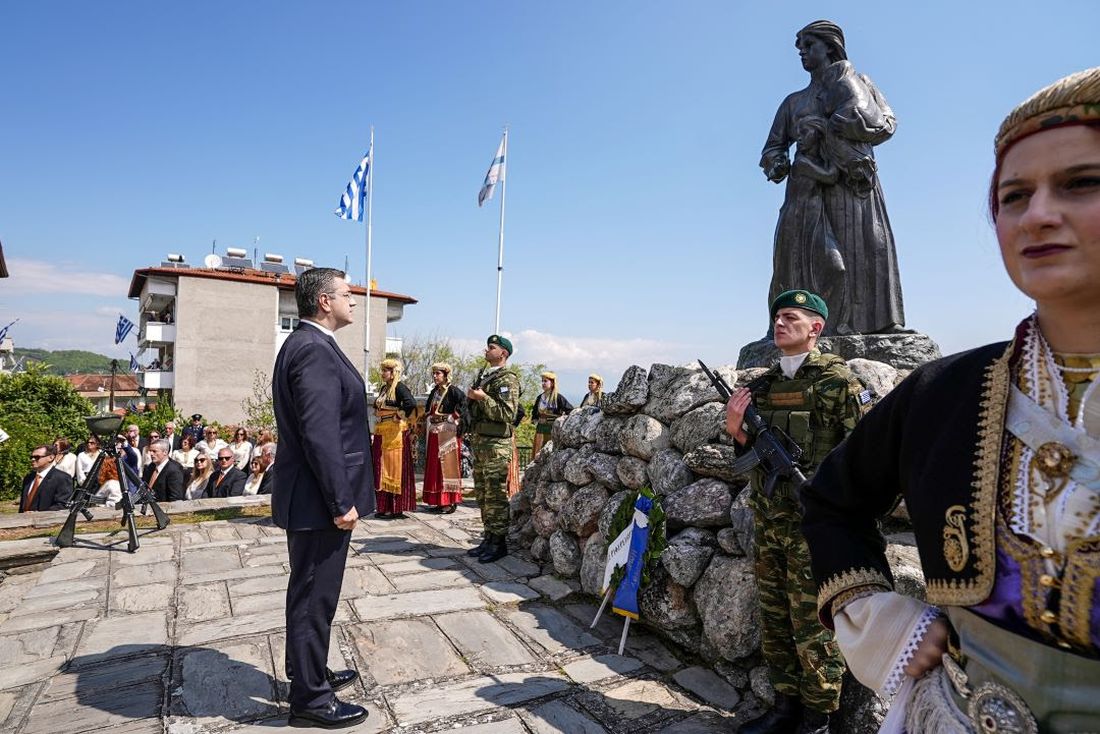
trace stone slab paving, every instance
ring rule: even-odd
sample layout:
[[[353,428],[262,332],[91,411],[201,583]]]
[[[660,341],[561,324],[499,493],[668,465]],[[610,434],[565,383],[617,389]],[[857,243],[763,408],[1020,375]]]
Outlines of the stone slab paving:
[[[362,679],[340,695],[370,709],[368,721],[346,730],[360,734],[422,734],[457,731],[466,734],[549,734],[706,733],[733,730],[741,723],[730,686],[712,672],[680,659],[674,649],[643,629],[632,630],[624,656],[615,655],[622,620],[607,615],[590,631],[595,605],[572,584],[552,576],[552,568],[515,554],[493,564],[480,564],[463,553],[482,535],[476,507],[469,503],[448,516],[413,513],[401,521],[363,520],[354,532],[329,655],[329,667],[358,669]],[[126,554],[117,536],[80,536],[89,542],[61,550],[49,561],[0,581],[0,732],[15,734],[106,732],[125,734],[267,733],[286,724],[288,683],[285,677],[285,591],[289,572],[285,536],[267,520],[247,519],[172,526],[143,536],[138,553]],[[48,549],[48,541],[22,541],[12,553]]]

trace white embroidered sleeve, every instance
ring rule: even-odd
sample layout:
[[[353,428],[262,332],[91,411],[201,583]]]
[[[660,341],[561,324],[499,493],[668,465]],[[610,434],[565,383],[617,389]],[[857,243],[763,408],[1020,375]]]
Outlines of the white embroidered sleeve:
[[[855,599],[843,606],[834,616],[836,639],[852,673],[860,682],[887,697],[892,696],[898,690],[905,678],[904,669],[912,658],[930,623],[941,614],[938,608],[921,601],[892,592],[882,592]]]

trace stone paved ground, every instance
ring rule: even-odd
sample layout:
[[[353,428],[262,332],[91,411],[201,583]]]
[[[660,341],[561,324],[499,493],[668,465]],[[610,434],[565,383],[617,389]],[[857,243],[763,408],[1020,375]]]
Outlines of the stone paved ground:
[[[541,573],[539,566],[514,556],[483,566],[463,554],[481,530],[476,509],[466,505],[449,517],[417,513],[398,521],[366,520],[354,533],[330,657],[331,668],[357,668],[363,683],[341,694],[370,708],[370,718],[353,732],[428,732],[460,730],[465,734],[626,733],[701,734],[733,730],[737,693],[708,669],[686,663],[644,630],[632,630],[624,657],[614,654],[622,622],[608,618],[589,631],[595,608],[570,585]],[[0,585],[0,731],[24,734],[89,732],[107,729],[120,734],[223,732],[267,732],[286,723],[286,684],[283,673],[284,597],[288,570],[285,536],[267,520],[176,525],[144,537],[138,553],[87,547],[64,548],[44,570],[11,576]]]

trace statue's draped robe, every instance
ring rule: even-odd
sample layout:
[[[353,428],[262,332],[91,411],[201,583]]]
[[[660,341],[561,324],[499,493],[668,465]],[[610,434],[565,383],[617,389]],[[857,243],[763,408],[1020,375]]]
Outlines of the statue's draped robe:
[[[780,106],[763,151],[761,165],[767,170],[777,161],[787,161],[790,146],[796,142],[797,125],[803,119],[816,116],[827,120],[826,134],[818,155],[841,172],[833,185],[810,179],[795,168],[791,169],[776,231],[769,302],[786,289],[806,289],[822,294],[831,310],[826,334],[875,333],[905,324],[894,240],[874,162],[873,146],[888,140],[897,128],[893,114],[880,92],[867,77],[857,74],[847,60],[831,63],[820,80],[813,80],[807,88],[789,95]]]

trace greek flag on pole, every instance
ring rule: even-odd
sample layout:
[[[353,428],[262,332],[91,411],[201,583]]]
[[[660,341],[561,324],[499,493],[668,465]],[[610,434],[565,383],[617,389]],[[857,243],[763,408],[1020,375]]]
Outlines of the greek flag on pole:
[[[123,315],[120,314],[116,329],[115,340],[115,344],[121,343],[134,328],[135,324]]]
[[[478,196],[478,206],[481,207],[485,201],[491,199],[496,183],[504,178],[505,172],[504,149],[504,138],[503,135],[495,156],[486,175],[483,185]]]
[[[140,365],[134,355],[131,352],[130,357],[130,361],[129,365],[131,372],[138,372],[140,369]]]
[[[368,174],[371,163],[373,145],[362,159],[347,187],[346,192],[342,195],[339,206],[334,212],[338,216],[343,219],[363,222],[364,214],[366,207],[365,201],[368,181]]]
[[[0,342],[4,342],[3,341],[7,335],[7,333],[11,326],[12,326],[20,320],[17,318],[1,329],[0,330]]]
[[[639,615],[637,596],[640,588],[643,564],[649,536],[648,515],[653,505],[653,501],[645,496],[639,496],[635,505],[628,559],[623,577],[612,600],[612,611],[626,617],[637,620]]]

